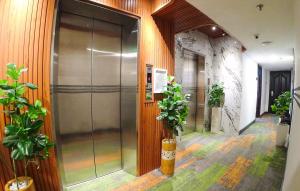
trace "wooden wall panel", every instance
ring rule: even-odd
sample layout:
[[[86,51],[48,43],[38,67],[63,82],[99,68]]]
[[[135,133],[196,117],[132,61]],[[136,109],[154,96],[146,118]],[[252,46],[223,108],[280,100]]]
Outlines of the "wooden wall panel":
[[[25,74],[22,78],[23,81],[30,82],[37,84],[39,87],[38,91],[34,92],[29,91],[25,94],[30,100],[37,99],[42,100],[44,105],[49,111],[48,115],[46,119],[46,123],[42,131],[45,133],[52,139],[51,119],[50,100],[50,87],[49,82],[50,78],[50,54],[51,44],[52,28],[55,0],[0,0],[0,78],[5,78],[6,64],[9,63],[15,63],[19,66],[23,65],[29,69],[29,72]],[[34,167],[30,167],[29,175],[33,177],[35,181],[37,190],[50,191],[59,190],[59,182],[54,151],[52,150],[50,159],[41,162],[40,169],[38,170]],[[2,163],[0,163],[0,190],[3,190],[6,182],[13,177],[8,168]],[[0,150],[4,155],[5,160],[9,163],[9,167],[11,168],[11,163],[7,149],[0,144]],[[0,121],[0,141],[2,141],[3,135],[3,129],[5,122],[4,117],[1,110]],[[22,165],[18,164],[17,169],[21,175],[23,172]]]
[[[212,31],[211,28],[213,26],[218,26],[215,22],[206,15],[196,8],[184,0],[172,0],[172,2],[168,5],[170,6],[165,6],[160,9],[156,10],[153,14],[154,18],[158,18],[174,23],[174,27],[175,33],[178,33],[183,32],[188,30],[197,29],[201,32],[202,32],[213,38],[221,37],[224,32],[222,28],[220,26],[216,31]]]

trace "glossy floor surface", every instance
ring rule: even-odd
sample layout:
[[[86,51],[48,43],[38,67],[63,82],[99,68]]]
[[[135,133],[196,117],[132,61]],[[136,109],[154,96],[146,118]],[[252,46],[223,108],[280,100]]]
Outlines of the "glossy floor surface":
[[[229,191],[233,190],[244,191],[279,191],[283,180],[286,158],[286,150],[275,146],[276,133],[275,130],[275,117],[268,115],[256,120],[254,124],[241,135],[234,137],[221,134],[216,135],[208,134],[194,133],[184,136],[181,143],[179,143],[176,158],[176,170],[173,177],[167,177],[162,175],[159,170],[155,170],[140,177],[135,177],[124,172],[120,171],[92,181],[69,188],[66,190],[79,191],[99,191],[107,190],[130,191],[142,190],[177,191],[203,191],[207,190],[214,191]]]

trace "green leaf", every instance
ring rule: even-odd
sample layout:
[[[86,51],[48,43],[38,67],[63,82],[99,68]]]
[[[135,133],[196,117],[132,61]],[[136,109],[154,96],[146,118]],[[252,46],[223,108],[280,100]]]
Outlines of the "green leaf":
[[[25,152],[24,152],[26,156],[28,156],[32,155],[33,149],[33,145],[31,141],[26,141],[24,145]]]
[[[1,79],[0,82],[0,86],[3,85],[8,85],[8,80]]]
[[[12,136],[8,136],[4,137],[3,141],[2,142],[5,147],[10,148],[16,145],[18,141],[18,136],[14,135],[10,135]]]
[[[25,157],[24,156],[17,147],[16,149],[13,149],[11,153],[11,158],[13,158],[15,160],[21,160]]]
[[[40,108],[42,105],[41,101],[40,100],[36,100],[34,105],[36,108]]]
[[[7,125],[5,128],[5,132],[4,130],[6,136],[13,135],[14,135],[18,132],[18,128],[14,125],[10,124],[11,125]]]
[[[29,129],[29,132],[32,133],[37,133],[40,129],[44,123],[44,121],[42,120],[37,120],[33,122]]]
[[[169,83],[173,81],[174,80],[174,76],[168,76],[168,79]]]
[[[19,151],[21,154],[21,155],[25,155],[25,142],[20,141],[20,142],[17,143],[17,147]]]
[[[41,148],[45,148],[47,145],[47,140],[45,135],[39,135],[37,138],[37,146]]]
[[[21,73],[20,70],[19,72],[15,64],[7,64],[7,76],[14,80],[18,80]]]
[[[175,117],[173,116],[168,116],[168,120],[173,121],[171,120],[175,120]]]
[[[0,88],[4,90],[9,90],[13,88],[12,86],[6,85],[0,85]]]
[[[0,99],[0,104],[4,105],[8,105],[10,101],[10,99],[5,97],[1,98]]]
[[[17,100],[19,103],[27,104],[28,102],[27,98],[22,97],[18,97]]]
[[[25,83],[24,85],[29,88],[33,90],[38,88],[35,84],[29,83]]]
[[[25,89],[24,86],[18,86],[16,89],[16,94],[19,96],[23,95],[25,93]]]
[[[47,109],[45,108],[41,108],[41,114],[44,116],[46,116],[47,112]]]

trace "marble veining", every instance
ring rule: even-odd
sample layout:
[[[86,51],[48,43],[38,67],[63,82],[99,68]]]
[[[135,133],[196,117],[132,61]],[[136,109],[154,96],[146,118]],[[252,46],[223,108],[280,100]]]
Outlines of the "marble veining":
[[[207,95],[208,85],[215,83],[224,83],[225,99],[224,106],[222,112],[222,128],[226,133],[233,134],[238,134],[240,120],[241,100],[243,87],[242,86],[242,47],[240,43],[233,38],[227,36],[215,39],[211,39],[206,35],[196,30],[177,34],[175,38],[176,39],[175,64],[175,73],[182,70],[183,57],[182,55],[184,49],[190,50],[200,55],[205,57],[205,73],[206,77],[205,81],[206,87],[206,93]],[[207,97],[206,95],[205,119],[209,119],[209,112],[207,104]]]

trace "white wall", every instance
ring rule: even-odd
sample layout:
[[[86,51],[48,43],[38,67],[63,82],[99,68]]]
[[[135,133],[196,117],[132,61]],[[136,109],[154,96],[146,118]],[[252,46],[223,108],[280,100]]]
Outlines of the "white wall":
[[[257,92],[257,76],[258,64],[253,61],[245,54],[243,54],[243,67],[242,72],[243,70],[242,79],[242,87],[243,87],[241,104],[240,129],[241,130],[255,120],[256,116],[256,112]]]
[[[268,112],[269,96],[270,79],[270,71],[266,70],[268,69],[262,68],[262,82],[261,99],[261,108],[260,113],[261,115],[266,112]]]
[[[300,154],[299,150],[300,140],[300,108],[294,100],[293,117],[291,131],[290,138],[288,154],[287,163],[284,180],[283,185],[283,191],[298,191],[300,188]],[[295,38],[296,45],[295,50],[295,68],[294,87],[296,88],[300,86],[300,36],[299,38],[300,30],[300,0],[295,0],[294,10],[295,14],[294,16],[296,40]]]

